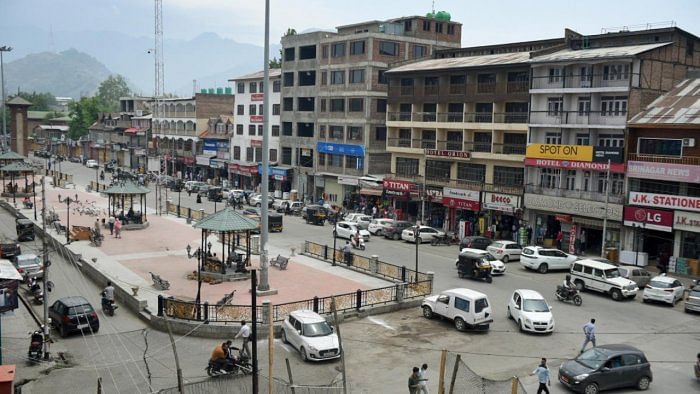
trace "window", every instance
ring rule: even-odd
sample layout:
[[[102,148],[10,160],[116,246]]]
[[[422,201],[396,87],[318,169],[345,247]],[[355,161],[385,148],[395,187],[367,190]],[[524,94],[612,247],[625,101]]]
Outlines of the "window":
[[[362,69],[357,69],[353,70],[349,70],[349,83],[354,84],[359,83],[363,83],[364,81],[364,70]]]
[[[257,128],[257,134],[258,136],[262,136],[263,134],[263,125],[258,125]]]
[[[447,34],[452,35],[456,34],[455,33],[455,25],[453,24],[448,24],[447,27]]]
[[[492,132],[474,132],[474,137],[473,152],[491,152],[492,136]]]
[[[585,134],[579,133],[577,134],[576,135],[576,145],[581,145],[585,146],[590,145],[590,136],[589,134]]]
[[[413,45],[413,58],[422,58],[426,56],[427,54],[427,47],[422,45]]]
[[[548,168],[540,168],[540,186],[543,188],[553,189],[559,187],[559,183],[560,169]]]
[[[439,78],[437,77],[425,77],[424,80],[424,94],[438,94],[438,88]]]
[[[279,137],[280,133],[280,126],[278,125],[275,125],[271,126],[271,136],[274,137]]]
[[[349,98],[348,101],[348,111],[351,112],[363,112],[364,108],[364,99],[362,98]]]
[[[352,41],[350,44],[350,55],[361,55],[365,53],[365,42],[366,41],[363,40],[359,41]]]
[[[255,82],[250,82],[249,85],[249,92],[252,93],[257,93],[257,83]]]
[[[400,176],[410,176],[412,177],[419,174],[419,159],[406,158],[402,157],[396,157],[396,174]]]
[[[598,134],[598,145],[596,146],[602,147],[624,148],[624,135],[620,134]]]
[[[283,110],[286,111],[293,111],[293,98],[291,97],[286,97],[284,98],[283,99]]]
[[[475,301],[475,313],[480,313],[486,308],[489,306],[488,302],[486,298],[482,298]]]
[[[408,32],[412,30],[412,21],[410,20],[405,20],[404,23],[404,31]]]
[[[237,105],[237,115],[244,115],[244,105]]]
[[[258,115],[263,115],[264,113],[263,108],[264,110],[264,108],[263,104],[259,104],[258,107]]]
[[[316,45],[309,45],[305,46],[301,46],[299,49],[299,60],[303,60],[314,59],[316,58]]]
[[[386,130],[387,132],[386,127],[376,127],[375,130],[374,137],[375,141],[386,141],[387,135]]]
[[[284,61],[294,61],[295,59],[295,48],[293,47],[291,48],[285,48],[284,51]]]
[[[254,125],[249,125],[248,135],[251,136],[255,136],[256,134],[256,126]]]
[[[364,165],[364,157],[345,156],[345,168],[352,169],[360,170],[363,169]]]
[[[245,93],[245,83],[241,82],[240,82],[238,83],[237,84],[237,93],[241,94]]]
[[[603,67],[603,80],[625,80],[629,79],[630,64],[618,64],[616,65],[607,65]]]
[[[280,104],[273,104],[272,109],[272,115],[280,115]]]
[[[258,90],[260,93],[264,93],[264,84],[261,80],[261,82],[259,82],[259,86]]]
[[[292,163],[292,148],[290,147],[282,147],[282,164],[289,165],[293,164]]]
[[[686,41],[686,56],[693,56],[694,54],[694,41],[690,38],[689,37]]]
[[[345,43],[343,42],[341,43],[336,43],[331,45],[331,57],[335,58],[340,57],[344,57],[345,55]]]
[[[294,73],[292,72],[285,72],[283,76],[283,83],[285,87],[290,87],[294,86]]]
[[[463,151],[463,133],[460,131],[448,131],[447,136],[446,149],[453,151]]]
[[[320,102],[320,112],[327,112],[327,99],[321,99]]]
[[[592,179],[592,175],[591,171],[584,171],[583,173],[581,189],[585,192],[587,192],[591,191]]]
[[[578,114],[581,116],[585,116],[589,114],[591,109],[591,98],[589,97],[579,97],[578,100]]]
[[[316,83],[316,72],[313,70],[309,70],[307,71],[299,71],[298,74],[298,85],[301,86],[314,86]]]
[[[249,115],[256,115],[257,110],[257,106],[254,104],[250,104],[249,107]]]
[[[561,144],[561,133],[559,132],[547,132],[545,136],[545,143],[548,144],[554,144],[556,145]]]
[[[391,56],[398,56],[399,54],[399,44],[395,42],[387,41],[380,41],[379,44],[379,53],[380,55]]]
[[[334,139],[343,140],[344,138],[344,133],[343,126],[342,126],[333,125],[329,126],[329,138]]]
[[[386,113],[387,109],[387,99],[377,99],[376,102],[376,112],[381,113]]]
[[[444,181],[450,179],[452,162],[447,161],[431,160],[426,160],[425,171],[425,175],[427,179],[430,179]]]
[[[342,99],[330,99],[330,112],[344,112],[345,110],[345,99],[340,98]]]
[[[330,84],[333,85],[341,85],[345,83],[344,79],[345,75],[345,70],[334,70],[336,71],[331,71],[331,80]]]
[[[293,124],[290,122],[283,122],[282,125],[282,132],[284,136],[292,136],[293,134]]]
[[[313,97],[298,97],[297,100],[297,111],[313,112],[315,109],[315,98]]]
[[[239,135],[243,135],[244,126],[241,124],[237,124],[236,127],[236,134]]]
[[[261,147],[258,147],[254,148],[254,161],[257,162],[261,162],[262,160],[262,149]]]
[[[318,165],[321,166],[325,166],[326,159],[325,161],[326,154],[320,153],[318,156]]]
[[[517,185],[522,185],[524,182],[524,169],[522,168],[512,167],[494,166],[494,177],[493,181],[494,185],[510,186]]]
[[[576,171],[574,170],[567,170],[566,173],[566,183],[565,188],[568,190],[575,190]]]
[[[670,156],[681,157],[683,152],[683,143],[681,139],[671,139],[649,138],[638,138],[637,153],[641,155],[647,155]]]
[[[348,136],[348,140],[357,141],[361,141],[362,139],[362,127],[356,126],[348,126],[347,131]]]
[[[457,297],[455,297],[454,304],[455,308],[466,312],[469,312],[470,304],[470,302],[461,298]]]
[[[297,150],[297,160],[299,165],[303,167],[313,167],[314,163],[313,162],[313,149],[307,149],[301,148]]]
[[[331,166],[338,167],[342,167],[343,163],[343,156],[341,155],[332,155],[328,154],[327,156],[329,159],[329,163],[327,163]]]
[[[435,25],[435,29],[436,33],[441,33],[443,32],[443,28],[444,24],[439,22],[436,22]]]
[[[551,116],[561,116],[563,111],[563,98],[561,97],[552,97],[548,98],[548,115]]]
[[[601,99],[601,116],[625,116],[627,111],[627,96],[603,96]]]
[[[303,123],[299,122],[298,124],[297,122],[297,136],[300,137],[314,137],[314,123]]]
[[[429,20],[423,20],[423,31],[430,31],[431,29],[431,21]]]
[[[246,161],[250,162],[254,161],[254,149],[251,147],[246,147]]]
[[[549,83],[557,83],[561,81],[562,79],[562,69],[560,68],[550,68],[549,71]]]
[[[233,159],[236,160],[240,160],[241,150],[240,146],[234,146],[233,155]]]
[[[273,82],[273,92],[278,93],[276,92],[280,92],[281,88],[281,82],[280,80],[276,80],[274,81]]]
[[[277,149],[269,149],[269,161],[272,162],[276,162],[277,160]]]
[[[421,135],[421,148],[426,149],[435,149],[436,141],[436,131],[434,130],[422,130]]]

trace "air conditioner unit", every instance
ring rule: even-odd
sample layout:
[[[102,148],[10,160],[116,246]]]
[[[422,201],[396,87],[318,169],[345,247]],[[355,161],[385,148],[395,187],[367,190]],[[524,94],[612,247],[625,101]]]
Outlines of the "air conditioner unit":
[[[143,110],[136,110],[135,112],[136,116],[143,116]]]
[[[695,147],[695,138],[685,138],[681,141],[683,141],[683,147]]]

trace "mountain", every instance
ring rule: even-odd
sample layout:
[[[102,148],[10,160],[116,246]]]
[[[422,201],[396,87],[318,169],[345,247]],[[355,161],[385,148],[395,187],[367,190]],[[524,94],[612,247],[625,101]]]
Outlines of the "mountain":
[[[5,71],[6,91],[11,94],[19,89],[28,92],[49,92],[56,96],[65,96],[77,98],[83,95],[91,95],[96,91],[99,84],[111,74],[109,69],[92,56],[74,49],[69,49],[58,53],[46,52],[31,54],[17,60],[12,61],[5,64]]]

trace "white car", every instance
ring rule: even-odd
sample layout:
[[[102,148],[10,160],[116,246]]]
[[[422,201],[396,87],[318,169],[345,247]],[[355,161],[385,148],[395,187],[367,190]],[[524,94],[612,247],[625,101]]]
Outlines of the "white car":
[[[440,316],[451,320],[455,323],[455,328],[459,331],[463,331],[469,328],[474,328],[483,330],[487,330],[493,321],[492,313],[488,297],[484,294],[474,290],[463,288],[455,288],[457,289],[446,290],[437,295],[428,296],[422,302],[421,307],[425,318],[430,319],[435,316]]]
[[[541,273],[546,273],[550,270],[569,270],[574,261],[578,260],[577,256],[568,254],[556,249],[552,249],[535,246],[529,246],[522,249],[522,252],[520,260],[521,265],[528,269],[536,270]]]
[[[255,194],[249,198],[249,204],[250,206],[261,207],[262,201],[262,194]],[[270,208],[274,203],[275,199],[269,193],[268,195],[268,208]]]
[[[372,235],[383,236],[384,230],[395,222],[393,219],[388,219],[382,218],[380,219],[373,219],[370,223],[367,229]]]
[[[643,293],[643,302],[656,301],[666,302],[672,305],[683,298],[685,288],[679,280],[662,274],[651,279],[651,280],[646,286]]]
[[[347,215],[344,219],[344,221],[356,223],[360,228],[364,229],[368,229],[368,227],[372,220],[373,220],[372,217],[364,214],[356,213],[352,213]]]
[[[445,233],[428,226],[420,226],[418,236],[419,243],[431,242],[433,238],[438,237],[444,236]],[[414,232],[417,226],[413,226],[407,228],[402,231],[401,237],[404,241],[411,242],[415,242]]]
[[[507,241],[501,240],[502,241],[497,241],[488,246],[486,250],[492,254],[496,258],[506,263],[513,260],[519,260],[522,251],[522,247],[515,242],[511,241]]]
[[[340,357],[340,350],[338,337],[334,330],[326,320],[318,314],[310,310],[297,310],[290,313],[287,319],[285,319],[282,325],[282,338],[284,342],[291,345],[300,352],[302,360],[307,361],[316,361],[332,359]]]
[[[97,160],[93,160],[91,159],[92,160],[87,160],[85,165],[86,165],[87,168],[98,168],[99,166],[99,164]]]
[[[471,248],[463,248],[459,253],[463,253],[467,252],[483,256],[483,258],[492,266],[491,273],[493,275],[501,275],[505,274],[506,268],[505,264],[501,261],[497,259],[492,255],[488,252],[483,250]],[[455,265],[458,266],[459,264],[459,258],[455,260]]]
[[[343,221],[336,223],[334,232],[336,237],[350,239],[356,234],[358,230],[358,226],[352,222]],[[360,234],[365,242],[368,242],[370,239],[370,235],[369,231],[363,229],[359,229]]]
[[[513,292],[507,307],[507,317],[516,321],[519,327],[520,331],[524,331],[540,333],[550,333],[554,331],[555,324],[551,309],[542,295],[534,290],[518,289]]]

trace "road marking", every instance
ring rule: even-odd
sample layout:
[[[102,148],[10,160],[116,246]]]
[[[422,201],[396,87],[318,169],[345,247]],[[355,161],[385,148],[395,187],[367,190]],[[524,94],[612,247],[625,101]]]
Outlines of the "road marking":
[[[387,329],[391,330],[396,331],[396,329],[392,327],[382,320],[369,316],[368,319],[370,321]]]

